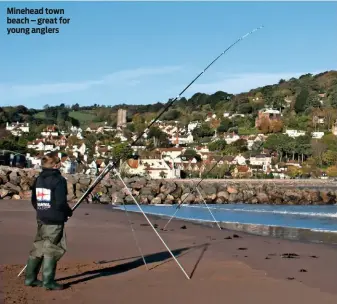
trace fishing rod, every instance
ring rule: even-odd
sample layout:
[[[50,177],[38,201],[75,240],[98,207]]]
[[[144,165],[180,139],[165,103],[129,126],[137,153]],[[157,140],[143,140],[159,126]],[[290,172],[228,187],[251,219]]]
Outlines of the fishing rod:
[[[187,85],[173,100],[169,101],[163,110],[147,127],[134,141],[131,145],[131,146],[135,144],[158,119],[170,108],[177,99],[179,99],[184,92],[202,75],[222,56],[234,46],[239,42],[255,32],[263,28],[265,26],[261,25],[263,26],[258,27],[247,33],[238,39],[228,47],[219,55],[205,67],[203,71],[202,71]]]
[[[242,40],[246,38],[246,37],[263,28],[263,25],[247,33],[238,39],[228,47],[219,55],[212,61],[207,65],[205,69],[196,76],[174,99],[167,103],[167,104],[163,110],[144,130],[129,146],[135,145],[149,129],[173,104],[192,84],[212,66],[217,60],[238,43]],[[115,162],[115,163],[111,160],[107,166],[96,179],[93,183],[82,196],[72,209],[74,212],[85,199],[103,179],[114,167],[118,167],[114,164],[118,164],[121,158]],[[144,212],[138,203],[137,205],[143,214],[144,216],[145,214]],[[24,271],[27,265],[21,270],[18,276]],[[151,226],[154,230],[159,237],[159,235],[152,225]],[[183,271],[185,275],[187,274]]]

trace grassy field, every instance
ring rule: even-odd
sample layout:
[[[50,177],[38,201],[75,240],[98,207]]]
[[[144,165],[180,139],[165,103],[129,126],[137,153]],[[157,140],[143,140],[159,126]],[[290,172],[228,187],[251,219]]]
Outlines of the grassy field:
[[[69,113],[69,116],[74,118],[78,120],[79,121],[81,126],[86,126],[94,121],[95,118],[97,118],[96,115],[93,114],[89,111],[78,111],[76,112],[74,111]],[[40,112],[34,115],[37,118],[41,118],[41,119],[45,118],[45,112]]]

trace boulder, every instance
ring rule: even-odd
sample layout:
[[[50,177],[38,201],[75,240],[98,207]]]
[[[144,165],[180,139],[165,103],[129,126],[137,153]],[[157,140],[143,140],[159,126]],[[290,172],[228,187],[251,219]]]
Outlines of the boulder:
[[[232,186],[228,186],[227,188],[227,192],[230,194],[237,194],[238,193],[238,189],[236,187]]]
[[[195,200],[195,195],[190,193],[186,193],[182,195],[181,198],[181,202],[183,202],[185,204],[190,204],[194,202]]]
[[[222,202],[228,201],[230,194],[226,191],[221,191],[217,193],[217,199],[220,199],[221,203]]]
[[[269,198],[267,194],[263,192],[259,192],[256,196],[257,199],[259,203],[266,204],[270,202]]]
[[[173,182],[166,182],[168,183],[164,183],[160,188],[160,192],[167,195],[167,194],[171,194],[173,192],[177,189],[177,185]]]
[[[162,200],[160,197],[156,197],[151,200],[151,204],[161,204]]]

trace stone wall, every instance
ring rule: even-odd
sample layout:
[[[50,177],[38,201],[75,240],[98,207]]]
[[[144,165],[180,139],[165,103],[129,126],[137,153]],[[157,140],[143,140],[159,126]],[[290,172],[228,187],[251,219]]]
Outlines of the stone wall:
[[[196,183],[200,180],[152,180],[145,178],[131,178],[124,181],[140,204],[176,204],[183,201],[187,204],[201,204],[203,197],[207,203],[216,203],[221,204],[232,203],[265,204],[299,204],[303,205],[312,204],[336,204],[337,188],[334,182],[314,181],[310,180],[306,181],[258,180],[205,180],[199,186],[201,197],[194,189]],[[31,196],[31,187],[39,171],[28,169],[21,169],[6,167],[0,167],[0,199],[24,199],[29,200]],[[94,192],[102,192],[100,203],[109,204],[134,203],[121,181],[107,177],[95,188]],[[63,175],[67,178],[68,196],[68,201],[75,201],[79,199],[96,177],[79,174],[77,175]]]

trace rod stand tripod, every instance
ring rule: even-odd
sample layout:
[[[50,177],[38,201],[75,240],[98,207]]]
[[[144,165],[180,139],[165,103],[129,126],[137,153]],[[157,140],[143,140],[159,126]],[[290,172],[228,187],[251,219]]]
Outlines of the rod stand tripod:
[[[117,169],[113,161],[110,161],[108,165],[104,169],[101,173],[89,187],[87,190],[78,201],[72,208],[73,211],[77,209],[79,206],[85,199],[103,179],[111,170],[118,177],[129,194],[144,216],[147,221],[151,227],[163,244],[175,261],[186,277],[188,279],[190,279],[189,275],[186,272],[182,266],[159,234],[150,221],[142,209],[130,190],[125,183],[123,179]],[[148,270],[148,268],[144,256],[138,244],[138,242],[135,236],[135,232],[128,216],[129,222],[131,226],[136,243],[139,250],[142,256],[145,265]],[[25,266],[18,275],[18,277],[23,273],[27,266],[26,264]],[[123,201],[125,211],[127,215],[127,210],[125,205]]]

